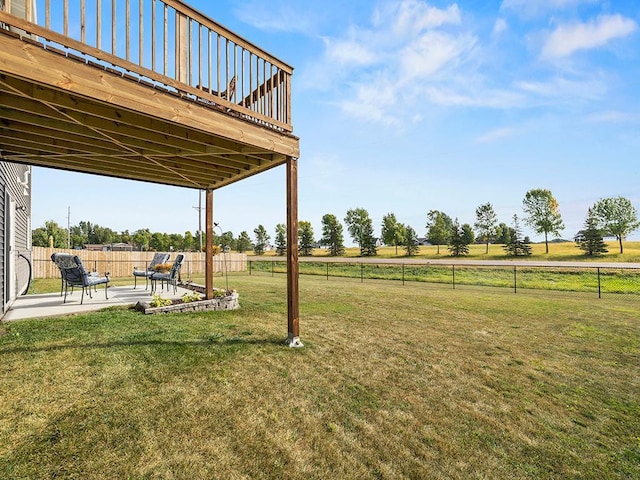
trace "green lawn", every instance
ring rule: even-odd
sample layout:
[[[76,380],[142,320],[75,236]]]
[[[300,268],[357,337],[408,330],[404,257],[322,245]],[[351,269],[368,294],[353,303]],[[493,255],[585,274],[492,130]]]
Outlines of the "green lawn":
[[[410,478],[415,479],[640,479],[640,305],[635,296],[610,296],[599,300],[560,293],[511,295],[484,289],[453,290],[302,277],[301,282],[301,335],[306,347],[292,350],[281,345],[286,335],[286,284],[283,276],[230,277],[230,287],[238,289],[242,306],[239,311],[148,316],[126,309],[0,325],[0,478],[165,479],[241,479],[245,478],[314,479]]]

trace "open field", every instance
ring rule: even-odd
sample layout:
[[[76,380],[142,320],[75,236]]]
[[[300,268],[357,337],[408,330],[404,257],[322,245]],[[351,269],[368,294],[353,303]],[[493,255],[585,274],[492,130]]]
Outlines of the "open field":
[[[540,243],[532,244],[532,255],[528,257],[518,257],[519,260],[546,261],[573,261],[624,262],[640,262],[640,242],[636,241],[623,242],[624,254],[619,254],[619,244],[615,241],[607,241],[608,253],[595,257],[586,257],[583,251],[576,247],[575,242],[549,243],[549,254],[545,254],[545,245]],[[513,258],[506,256],[502,245],[489,245],[489,254],[485,253],[486,245],[475,244],[470,246],[470,254],[460,258],[478,260],[503,260]],[[436,246],[422,246],[417,256],[410,258],[439,259],[452,258],[445,245],[440,247],[440,254],[438,255]],[[382,258],[405,258],[403,249],[399,246],[397,256],[395,247],[380,247],[377,255]],[[361,254],[359,248],[346,248],[345,257],[357,257]],[[327,256],[327,251],[323,249],[315,249],[312,255],[320,257]],[[275,256],[275,250],[265,252],[265,256]],[[246,252],[248,256],[252,256],[254,252]]]
[[[349,278],[363,282],[368,281],[407,282],[447,285],[451,288],[466,286],[503,288],[510,292],[526,290],[546,290],[567,291],[599,296],[610,294],[627,294],[640,295],[640,268],[593,268],[586,264],[577,264],[585,267],[566,266],[508,265],[466,265],[461,262],[452,261],[450,265],[442,264],[401,264],[375,263],[375,259],[368,258],[366,263],[354,258],[352,262],[323,262],[319,259],[311,262],[307,259],[299,265],[300,274],[323,277],[331,281],[341,278]],[[272,274],[286,274],[287,266],[285,261],[271,261],[264,257],[259,261],[249,260],[249,275]]]
[[[54,478],[208,478],[359,479],[363,478],[462,479],[640,479],[640,303],[634,295],[587,299],[565,294],[510,295],[484,290],[419,289],[379,283],[333,282],[306,276],[301,279],[301,331],[304,349],[291,350],[280,345],[286,334],[286,288],[283,276],[239,276],[228,279],[241,295],[240,311],[146,317],[126,309],[0,325],[0,479]]]

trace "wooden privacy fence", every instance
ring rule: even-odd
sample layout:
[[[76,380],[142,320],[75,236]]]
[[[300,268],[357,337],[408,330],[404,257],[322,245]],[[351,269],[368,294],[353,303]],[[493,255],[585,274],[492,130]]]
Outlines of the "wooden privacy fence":
[[[79,256],[87,270],[95,271],[101,274],[109,272],[111,277],[132,277],[133,268],[144,269],[152,259],[154,252],[146,252],[96,251],[63,249],[39,247],[32,247],[32,256],[33,278],[57,278],[61,275],[51,260],[51,254],[56,253],[67,253]],[[247,271],[247,254],[233,253],[223,253],[213,257],[214,273]],[[201,252],[171,252],[170,263],[178,253],[183,253],[185,257],[181,271],[182,279],[188,279],[194,274],[203,275],[205,271],[205,254]]]

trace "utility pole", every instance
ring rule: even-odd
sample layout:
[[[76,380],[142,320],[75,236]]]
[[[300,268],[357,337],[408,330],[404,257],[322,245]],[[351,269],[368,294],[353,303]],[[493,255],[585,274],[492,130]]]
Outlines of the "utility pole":
[[[69,249],[71,248],[70,237],[70,216],[71,214],[70,209],[70,205],[68,208],[68,215],[67,219],[68,223],[67,232],[67,245]]]
[[[199,223],[198,229],[199,241],[199,251],[201,252],[203,249],[202,225],[202,218],[201,214],[202,210],[202,190],[199,190],[199,203],[198,207],[192,207],[198,211]]]

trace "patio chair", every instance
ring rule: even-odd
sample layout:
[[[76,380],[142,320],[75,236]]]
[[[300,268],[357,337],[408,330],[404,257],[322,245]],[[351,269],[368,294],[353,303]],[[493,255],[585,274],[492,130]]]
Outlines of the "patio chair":
[[[81,260],[77,255],[57,254],[55,262],[59,268],[61,273],[64,290],[64,299],[63,303],[66,303],[68,288],[71,287],[73,293],[73,288],[77,286],[82,288],[81,304],[83,303],[84,295],[86,289],[92,299],[91,288],[101,284],[105,284],[105,299],[108,299],[107,288],[110,280],[107,271],[104,277],[86,271]]]
[[[65,268],[71,268],[75,267],[75,263],[73,260],[73,255],[65,253],[54,253],[51,255],[51,259],[61,273],[61,291],[60,296],[62,296],[64,291],[65,284],[65,280],[60,269]],[[94,276],[99,276],[97,272],[90,272],[89,275]],[[72,290],[73,292],[73,285]]]
[[[147,289],[149,281],[149,277],[155,272],[155,267],[162,264],[167,263],[171,255],[167,253],[156,252],[151,261],[145,270],[138,269],[134,266],[133,274],[134,276],[134,290],[137,285],[137,277],[145,277],[145,290]]]
[[[174,294],[177,293],[177,283],[179,279],[179,274],[182,264],[184,258],[184,254],[178,254],[174,262],[170,271],[166,273],[156,272],[152,273],[149,278],[151,282],[151,295],[155,292],[157,288],[157,282],[160,281],[161,283],[161,288],[163,288],[164,283],[167,283],[167,287],[172,284],[173,288]]]

